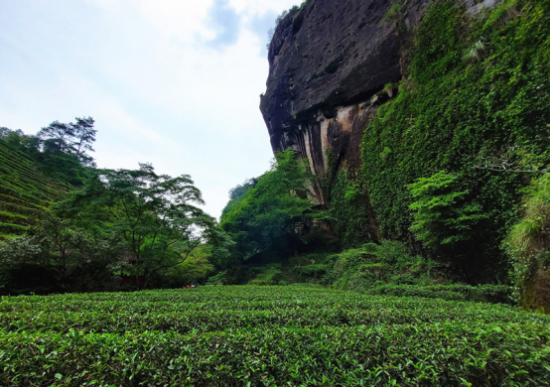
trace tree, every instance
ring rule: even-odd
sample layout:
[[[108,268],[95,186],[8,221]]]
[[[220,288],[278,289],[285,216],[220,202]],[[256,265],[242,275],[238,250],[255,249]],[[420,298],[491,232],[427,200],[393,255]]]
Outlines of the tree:
[[[38,136],[42,141],[45,152],[64,153],[70,153],[73,149],[73,138],[75,134],[73,126],[70,124],[61,123],[56,120],[46,127],[42,128],[38,133]]]
[[[32,158],[39,150],[41,144],[40,140],[37,136],[31,135],[25,135],[22,130],[12,130],[8,128],[4,127],[0,127],[0,139],[10,146],[26,154]]]
[[[40,130],[37,135],[26,135],[20,130],[14,131],[4,127],[0,127],[0,138],[10,146],[24,153],[42,166],[45,172],[69,182],[74,185],[79,186],[87,176],[86,167],[95,167],[93,158],[85,152],[93,150],[92,144],[95,140],[95,136],[97,132],[94,128],[94,120],[90,117],[85,118],[76,118],[76,123],[62,123],[55,121]]]
[[[76,123],[71,123],[74,138],[73,145],[74,152],[81,162],[85,165],[90,164],[93,160],[90,156],[86,154],[86,151],[94,151],[92,144],[95,143],[97,130],[93,128],[95,123],[94,118],[88,117],[86,118],[76,118]]]
[[[80,223],[94,230],[98,235],[107,229],[121,236],[126,241],[129,253],[124,270],[137,277],[143,276],[146,283],[156,274],[185,262],[188,257],[202,242],[200,230],[215,227],[215,221],[194,204],[204,204],[200,190],[194,186],[190,175],[183,175],[173,178],[167,175],[157,175],[151,164],[140,164],[139,170],[98,170],[94,178],[90,179],[83,190],[57,207],[57,212],[65,216],[78,218]]]
[[[252,188],[257,184],[257,179],[255,178],[250,178],[252,179],[247,179],[243,184],[239,185],[236,186],[229,191],[229,194],[230,200],[234,200],[238,199],[242,197]]]
[[[82,118],[76,118],[76,123],[61,123],[57,121],[52,122],[49,126],[43,128],[39,131],[38,136],[42,141],[45,152],[64,153],[69,153],[74,154],[83,165],[89,165],[93,160],[90,156],[86,154],[86,151],[94,151],[92,145],[95,141],[97,131],[94,127],[95,120],[89,116]]]
[[[41,152],[34,156],[36,161],[42,164],[46,172],[66,180],[75,185],[81,185],[86,178],[87,174],[85,167],[95,167],[92,157],[87,154],[86,151],[93,151],[92,144],[95,140],[95,136],[97,132],[93,127],[95,121],[90,117],[85,118],[76,118],[76,123],[61,123],[57,121],[52,122],[49,126],[42,128],[37,135],[41,144]]]
[[[243,195],[242,185],[233,190],[231,194],[237,193],[241,195],[231,200],[223,211],[220,226],[237,242],[236,254],[245,260],[255,254],[265,250],[274,244],[277,239],[283,236],[294,235],[296,226],[308,217],[307,213],[312,207],[311,201],[307,198],[308,188],[311,183],[312,176],[303,160],[296,159],[294,151],[287,150],[283,153],[278,152],[270,170],[258,178],[254,186],[245,182],[246,189]]]
[[[204,278],[214,270],[214,267],[209,260],[211,253],[211,246],[205,245],[201,245],[186,257],[184,261],[171,268],[169,275],[175,276],[179,280],[179,284],[174,284],[177,286],[189,285],[198,281]]]
[[[125,244],[112,235],[103,238],[90,235],[87,231],[77,228],[68,221],[52,216],[43,220],[35,226],[25,235],[0,242],[0,270],[3,292],[12,293],[31,292],[60,292],[100,290],[103,284],[112,278],[114,273],[120,266],[121,261],[124,256]]]

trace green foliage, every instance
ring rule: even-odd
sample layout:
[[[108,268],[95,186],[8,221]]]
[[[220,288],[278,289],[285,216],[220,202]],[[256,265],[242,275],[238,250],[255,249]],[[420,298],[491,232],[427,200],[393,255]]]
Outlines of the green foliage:
[[[357,247],[363,244],[367,241],[378,241],[377,231],[378,227],[374,221],[376,218],[372,210],[365,185],[360,176],[352,180],[345,169],[336,172],[334,178],[324,184],[324,192],[330,189],[326,196],[330,207],[331,222],[334,232],[338,238],[343,249]]]
[[[210,261],[212,254],[212,246],[206,245],[201,245],[196,248],[187,255],[181,254],[184,261],[167,269],[165,273],[162,277],[162,286],[165,288],[180,287],[197,283],[201,280],[206,279],[208,275],[214,271],[214,266]]]
[[[256,254],[265,251],[283,237],[295,234],[298,227],[309,218],[306,212],[312,208],[311,201],[307,198],[308,188],[311,176],[302,160],[296,160],[294,152],[287,150],[283,153],[278,152],[270,170],[255,180],[255,186],[250,185],[244,190],[240,190],[240,186],[231,192],[243,191],[242,196],[232,199],[222,213],[220,225],[237,244],[234,252],[235,256],[245,260]]]
[[[0,140],[22,153],[39,165],[41,170],[48,175],[57,179],[79,186],[87,179],[88,167],[95,167],[93,158],[86,151],[94,151],[92,145],[95,141],[97,130],[94,129],[94,120],[90,117],[86,118],[76,118],[76,123],[62,123],[55,121],[40,130],[37,135],[25,135],[21,130],[13,131],[4,127],[0,128]]]
[[[413,224],[410,229],[415,233],[417,238],[423,241],[426,247],[440,248],[444,246],[454,247],[458,243],[465,241],[469,243],[476,237],[471,234],[477,230],[482,229],[480,223],[488,218],[487,214],[482,213],[482,206],[473,199],[468,198],[469,191],[463,187],[460,174],[449,174],[442,171],[428,178],[420,178],[408,187],[416,201],[408,207],[415,212]]]
[[[91,236],[86,231],[74,227],[69,222],[50,216],[28,230],[27,234],[0,242],[0,277],[3,284],[0,285],[0,293],[5,294],[59,292],[101,290],[106,283],[113,280],[113,272],[119,270],[123,260],[126,246],[114,236],[99,238]]]
[[[511,2],[502,2],[500,6],[475,18],[469,18],[460,4],[452,1],[432,2],[413,38],[414,43],[407,53],[407,77],[402,81],[398,98],[383,105],[365,132],[362,145],[363,171],[371,202],[380,222],[382,238],[403,240],[413,247],[414,237],[409,230],[414,221],[415,212],[408,208],[415,200],[406,188],[418,179],[431,177],[443,170],[460,179],[450,184],[448,193],[465,193],[445,210],[456,214],[447,221],[467,210],[481,222],[466,222],[468,230],[456,230],[460,223],[447,230],[440,242],[448,238],[464,238],[460,249],[437,252],[437,256],[454,260],[466,280],[473,282],[499,278],[504,281],[508,268],[500,244],[516,217],[514,209],[521,197],[519,191],[525,184],[522,162],[528,159],[544,170],[549,163],[548,142],[548,124],[550,120],[550,94],[548,84],[550,77],[550,37],[544,31],[550,30],[550,2],[543,0],[520,0]],[[473,47],[476,52],[476,60],[463,60],[465,53],[471,52]],[[432,242],[423,226],[415,230]],[[431,223],[424,219],[426,228]]]
[[[527,310],[540,310],[546,313],[550,313],[550,274],[549,270],[550,260],[550,239],[547,231],[550,226],[550,175],[544,175],[533,181],[531,187],[525,190],[526,195],[523,200],[523,205],[521,209],[522,218],[512,227],[504,243],[507,252],[512,261],[513,267],[512,277],[517,287],[517,296],[520,306]]]
[[[333,257],[334,253],[330,246],[319,246],[315,241],[315,250],[290,257],[287,264],[289,269],[289,272],[294,279],[296,281],[300,283],[321,284],[327,285],[326,277],[333,266]]]
[[[214,224],[202,230],[201,236],[206,242],[208,249],[208,261],[218,269],[223,268],[227,268],[229,264],[233,262],[232,252],[236,244],[226,232],[216,225]]]
[[[0,212],[0,237],[4,238],[8,235],[20,235],[42,218],[48,214],[46,210],[52,202],[60,199],[75,186],[81,185],[87,178],[90,170],[88,166],[93,166],[93,159],[85,152],[93,150],[92,145],[95,139],[94,119],[88,118],[76,118],[76,123],[63,124],[56,121],[40,131],[38,135],[26,135],[20,130],[15,131],[0,126]]]
[[[40,139],[36,136],[30,135],[26,135],[20,130],[12,130],[8,128],[4,127],[0,127],[0,139],[6,144],[10,147],[21,152],[22,153],[29,156],[34,152],[39,149],[40,145]]]
[[[405,26],[404,21],[407,15],[408,8],[407,7],[407,0],[394,0],[393,4],[388,8],[381,21],[381,23],[397,27],[398,30],[403,30]]]
[[[431,284],[439,274],[436,270],[437,264],[418,256],[413,256],[403,244],[395,241],[382,241],[381,245],[369,243],[360,248],[347,250],[336,256],[336,260],[331,274],[334,280],[333,286],[342,289],[352,289],[358,291],[363,291],[374,286],[387,283],[398,284]]]
[[[227,271],[228,270],[217,273],[216,275],[212,276],[207,280],[206,285],[213,286],[221,286],[226,284],[226,277]]]
[[[50,177],[44,173],[39,164],[26,155],[7,144],[4,140],[0,140],[0,236],[15,235],[22,235],[28,227],[33,225],[47,214],[47,207],[53,202],[62,198],[65,192],[69,190],[70,186],[61,180]]]
[[[417,285],[387,284],[366,290],[366,293],[370,295],[379,295],[409,297],[438,298],[446,300],[457,301],[465,301],[495,303],[501,303],[515,306],[516,304],[513,295],[513,287],[504,285],[491,285],[487,284],[478,286],[472,286],[463,284],[433,285],[421,286]]]
[[[275,264],[268,264],[265,266],[252,268],[253,273],[254,272],[258,274],[247,284],[252,285],[278,285],[283,279],[283,275],[280,262]]]
[[[229,286],[128,293],[71,294],[43,297],[31,296],[3,298],[0,302],[0,384],[4,386],[81,386],[85,385],[146,386],[287,386],[525,386],[529,385],[546,386],[550,383],[549,329],[550,318],[540,314],[522,312],[507,306],[417,298],[377,296],[305,286]]]
[[[320,278],[327,273],[330,268],[330,266],[326,264],[309,264],[311,265],[306,265],[293,267],[293,271],[296,275],[308,278]]]
[[[76,118],[76,123],[72,123],[66,124],[55,121],[48,126],[41,129],[37,136],[40,139],[44,154],[67,154],[74,155],[79,162],[83,165],[93,164],[93,158],[86,154],[86,151],[94,151],[92,145],[96,139],[95,137],[97,132],[94,128],[95,121],[90,117],[85,118]]]
[[[77,220],[78,224],[94,230],[99,236],[106,231],[120,236],[126,241],[129,252],[124,270],[133,275],[145,277],[145,285],[154,277],[169,269],[177,270],[176,267],[185,263],[193,251],[201,246],[202,240],[196,228],[216,228],[215,221],[192,203],[203,204],[201,192],[195,187],[189,175],[182,175],[175,178],[165,175],[157,175],[151,164],[140,164],[140,170],[98,170],[95,177],[89,180],[84,188],[65,201],[57,204],[55,209],[59,215]]]
[[[247,192],[251,189],[255,187],[258,182],[259,181],[255,178],[251,178],[253,179],[247,179],[242,185],[238,185],[232,189],[231,189],[229,193],[230,201],[234,201],[239,199],[246,195]],[[227,208],[227,206],[224,210],[224,212]]]
[[[329,285],[338,289],[351,289],[357,291],[365,291],[377,286],[389,284],[396,285],[404,284],[417,285],[428,285],[438,282],[446,281],[441,270],[441,266],[432,261],[411,254],[408,248],[403,243],[392,241],[382,241],[380,245],[373,243],[368,243],[358,248],[346,250],[337,254],[325,254],[303,255],[291,260],[291,271],[299,280]]]

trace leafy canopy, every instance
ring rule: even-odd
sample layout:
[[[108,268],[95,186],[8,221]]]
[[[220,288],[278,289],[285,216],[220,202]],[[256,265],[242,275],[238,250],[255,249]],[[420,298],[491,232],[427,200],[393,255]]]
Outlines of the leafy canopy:
[[[277,152],[270,170],[255,180],[247,182],[243,191],[242,186],[232,190],[231,194],[245,191],[241,196],[231,200],[223,211],[220,225],[237,243],[235,254],[245,260],[255,254],[263,251],[275,243],[277,239],[285,235],[294,234],[297,226],[307,218],[306,212],[312,208],[311,201],[307,197],[312,176],[304,160],[298,160],[293,151],[287,150],[283,153]]]
[[[83,190],[76,194],[70,199],[58,205],[57,210],[59,214],[79,219],[79,223],[100,234],[106,231],[111,231],[123,237],[129,248],[125,269],[132,274],[149,277],[165,269],[174,267],[185,262],[191,252],[201,244],[200,229],[215,228],[215,221],[196,206],[204,203],[200,190],[195,187],[189,175],[181,175],[177,177],[156,174],[151,164],[140,164],[139,170],[98,170],[94,178],[90,180]]]

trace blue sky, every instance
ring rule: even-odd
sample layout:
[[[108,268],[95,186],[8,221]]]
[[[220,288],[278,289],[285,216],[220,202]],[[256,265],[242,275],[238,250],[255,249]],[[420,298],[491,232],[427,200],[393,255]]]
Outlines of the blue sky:
[[[55,120],[70,122],[76,117],[93,116],[98,130],[95,157],[99,167],[116,168],[138,168],[138,162],[152,162],[158,172],[173,175],[190,174],[202,192],[207,203],[204,210],[218,218],[227,201],[229,189],[251,177],[259,175],[268,169],[272,154],[267,131],[259,110],[259,94],[265,91],[268,68],[266,48],[267,33],[279,13],[300,1],[294,0],[46,0],[0,0],[0,125],[33,133]]]

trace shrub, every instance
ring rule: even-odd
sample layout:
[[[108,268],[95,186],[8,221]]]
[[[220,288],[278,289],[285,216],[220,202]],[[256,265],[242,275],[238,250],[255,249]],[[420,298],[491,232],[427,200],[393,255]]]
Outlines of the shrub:
[[[216,286],[221,285],[225,285],[226,283],[226,277],[227,271],[222,271],[213,276],[212,276],[207,280],[206,284]]]
[[[275,264],[269,264],[263,267],[255,267],[251,270],[258,273],[255,278],[248,282],[249,285],[276,285],[283,280],[283,274],[281,270],[281,263]]]
[[[522,312],[507,306],[405,297],[399,298],[300,286],[273,287],[229,286],[128,293],[68,294],[44,297],[32,296],[2,298],[0,305],[0,386],[81,386],[85,385],[146,386],[282,386],[460,386],[546,386],[550,384],[550,317],[541,314]]]
[[[482,213],[482,206],[469,196],[469,190],[463,187],[463,183],[460,174],[451,174],[442,171],[427,178],[420,178],[415,183],[407,185],[416,201],[408,207],[414,211],[414,221],[410,229],[414,232],[419,240],[423,241],[425,246],[434,248],[449,247],[454,247],[458,244],[465,241],[470,242],[473,238],[472,233],[477,232],[479,223],[487,219],[488,215]]]
[[[473,286],[461,284],[420,286],[416,285],[387,284],[378,286],[367,291],[368,295],[382,295],[408,297],[438,298],[448,300],[496,303],[500,303],[510,305],[516,305],[513,293],[513,287],[504,285],[488,285]]]
[[[7,294],[61,292],[102,290],[105,284],[112,280],[114,271],[120,270],[120,264],[123,259],[125,247],[115,236],[100,238],[73,226],[69,222],[50,216],[28,231],[28,234],[0,241],[0,270],[3,280],[0,286],[0,293]]]
[[[373,243],[368,243],[357,249],[350,249],[332,257],[334,263],[325,277],[326,283],[340,289],[352,289],[358,291],[364,291],[377,285],[390,283],[395,284],[430,284],[442,277],[441,271],[438,269],[439,265],[431,260],[427,260],[420,256],[413,256],[404,244],[396,241],[382,241],[380,245]]]

